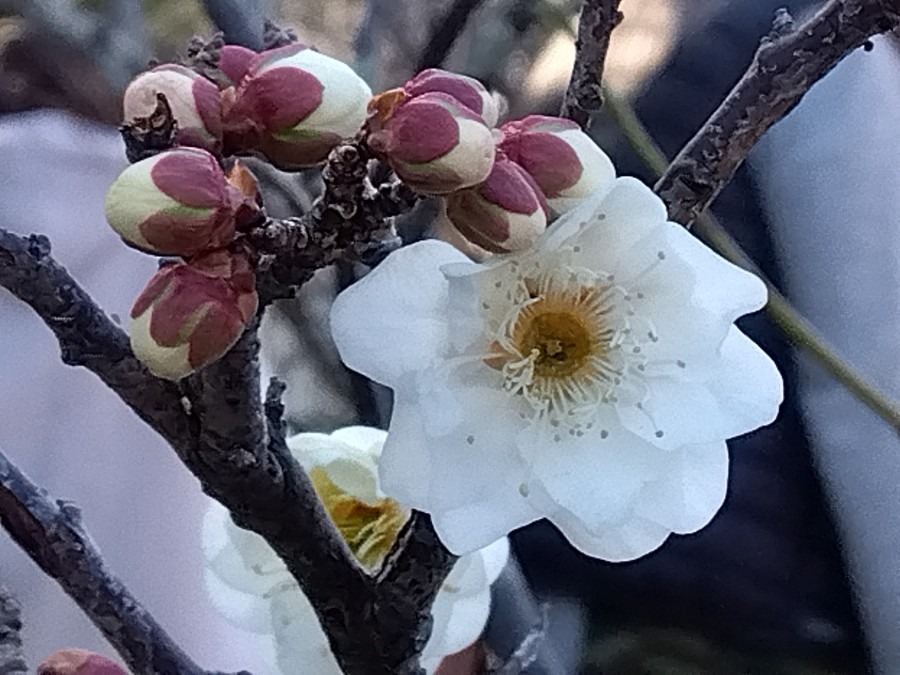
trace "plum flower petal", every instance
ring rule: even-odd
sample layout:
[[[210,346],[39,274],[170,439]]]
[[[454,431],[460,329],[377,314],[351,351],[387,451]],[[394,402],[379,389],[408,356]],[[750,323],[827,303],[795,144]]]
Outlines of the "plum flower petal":
[[[341,671],[313,608],[281,560],[260,536],[235,526],[224,507],[214,503],[204,519],[203,546],[207,562],[206,587],[218,611],[241,629],[273,637],[279,671],[285,673],[308,672],[320,675],[340,675]],[[307,471],[320,498],[357,559],[369,570],[377,570],[409,515],[408,508],[384,496],[376,474],[386,437],[385,431],[359,426],[336,430],[333,434],[303,433],[287,439],[290,450]],[[434,672],[443,657],[467,647],[481,634],[490,611],[490,587],[505,566],[509,552],[508,541],[501,535],[480,551],[461,557],[438,593],[433,607],[434,629],[421,658],[428,673]]]
[[[375,279],[384,278],[376,285],[354,285],[334,305],[331,316],[332,332],[341,343],[351,345],[350,352],[362,355],[360,359],[347,364],[375,380],[392,383],[405,372],[422,368],[437,357],[443,348],[444,328],[443,322],[435,316],[439,308],[446,304],[448,282],[442,276],[430,273],[443,264],[466,261],[466,257],[451,247],[434,242],[424,242],[416,246],[397,251],[398,265],[380,266],[369,277]],[[377,349],[402,342],[405,346],[390,359],[380,360],[366,359],[365,354],[371,349]],[[370,303],[381,308],[378,312],[367,313],[361,326],[359,317],[355,312],[356,307]],[[415,270],[421,270],[421,277],[415,284],[404,284],[408,274],[416,275]],[[381,286],[389,286],[397,290],[389,298],[378,294]],[[371,343],[373,335],[379,340],[389,340],[384,346]],[[395,320],[399,316],[404,317],[402,322]]]
[[[509,555],[509,542],[504,536],[481,550],[479,555],[463,557],[450,573],[436,599],[432,610],[435,621],[432,632],[432,637],[427,643],[422,655],[422,659],[427,668],[429,661],[434,668],[443,656],[455,653],[467,647],[479,637],[488,618],[490,610],[490,587],[505,566]]]
[[[465,259],[441,242],[418,243],[392,254],[372,273],[336,299],[333,321],[334,338],[346,364],[395,389],[394,413],[379,472],[384,492],[432,515],[438,533],[449,548],[459,554],[485,546],[503,533],[546,516],[583,552],[611,561],[632,560],[659,547],[671,533],[690,533],[706,525],[723,503],[727,479],[727,439],[772,422],[784,395],[781,377],[770,358],[733,324],[737,318],[766,304],[766,288],[758,278],[720,258],[677,224],[667,222],[665,205],[650,189],[630,177],[611,180],[554,223],[529,249],[493,257],[481,265]]]

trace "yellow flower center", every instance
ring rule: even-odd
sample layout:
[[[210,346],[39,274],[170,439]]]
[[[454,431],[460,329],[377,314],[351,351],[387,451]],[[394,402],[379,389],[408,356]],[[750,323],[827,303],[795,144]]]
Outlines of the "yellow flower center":
[[[330,478],[323,467],[314,467],[309,474],[315,490],[350,549],[362,565],[371,570],[379,566],[395,541],[398,534],[408,517],[408,513],[394,500],[387,498],[380,499],[371,504],[364,502],[340,489]]]
[[[605,346],[589,322],[591,318],[578,311],[576,303],[567,302],[567,298],[539,297],[533,302],[524,306],[519,312],[513,327],[511,338],[518,352],[523,355],[534,355],[534,376],[541,378],[565,378],[573,376],[586,367],[590,367],[590,356],[605,354]]]
[[[503,372],[503,388],[526,399],[537,418],[547,419],[555,427],[563,425],[575,434],[582,425],[589,425],[600,404],[615,400],[615,392],[636,352],[624,353],[633,341],[628,316],[630,302],[623,289],[606,278],[583,270],[557,269],[534,269],[532,274],[526,273],[495,286],[496,294],[483,303],[486,314],[496,316],[495,311],[503,311],[504,317],[497,322],[496,336],[484,361],[489,366]]]

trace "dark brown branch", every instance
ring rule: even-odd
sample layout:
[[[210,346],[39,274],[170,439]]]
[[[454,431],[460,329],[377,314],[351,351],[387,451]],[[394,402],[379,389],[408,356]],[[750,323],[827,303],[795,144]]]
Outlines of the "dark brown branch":
[[[457,39],[464,29],[471,15],[484,0],[454,0],[445,14],[437,18],[432,24],[430,36],[426,43],[425,48],[417,64],[416,71],[440,67],[448,55]]]
[[[0,523],[46,574],[54,578],[100,630],[126,662],[131,670],[137,674],[178,673],[202,675],[206,672],[190,660],[116,577],[106,567],[99,552],[81,526],[79,509],[62,501],[52,502],[44,492],[32,483],[0,451]]]
[[[592,115],[600,110],[603,104],[601,81],[606,56],[612,31],[621,22],[623,15],[618,9],[621,0],[585,0],[580,16],[576,44],[576,56],[569,84],[565,93],[560,115],[576,122],[583,128],[587,128]]]
[[[169,443],[208,493],[228,507],[237,523],[262,535],[285,562],[303,588],[327,630],[338,660],[346,672],[362,674],[418,673],[418,656],[429,631],[428,615],[420,610],[430,605],[453,562],[448,560],[410,594],[399,593],[390,582],[378,584],[359,568],[319,502],[305,473],[287,451],[271,416],[276,408],[270,399],[264,416],[259,399],[258,344],[254,325],[224,358],[178,385],[154,378],[132,354],[126,334],[108,318],[52,257],[45,236],[20,237],[0,229],[0,284],[31,306],[57,335],[66,364],[83,365],[96,374]],[[289,223],[273,223],[248,237],[264,254],[268,245],[272,253],[268,268],[259,275],[263,300],[285,294],[310,277],[313,271],[345,255],[360,256],[390,230],[384,219],[410,209],[417,197],[393,183],[374,190],[366,178],[368,157],[363,147],[353,142],[336,150],[324,173],[328,189],[308,216]],[[436,540],[428,522],[416,522],[416,541]],[[402,569],[414,568],[415,552],[401,553]]]
[[[0,586],[0,673],[7,675],[27,675],[27,667],[22,650],[20,609],[17,602],[4,587]]]
[[[449,552],[436,535],[429,516],[415,510],[410,519],[401,531],[393,548],[386,558],[378,577],[378,585],[394,608],[407,614],[406,624],[416,626],[417,632],[409,637],[420,639],[423,646],[432,632],[430,610],[436,593],[451,571],[458,557]]]
[[[291,295],[298,286],[306,282],[316,270],[331,264],[340,258],[363,259],[373,250],[389,243],[393,233],[388,219],[409,212],[420,198],[399,181],[389,182],[374,189],[367,178],[370,155],[364,143],[358,140],[343,144],[333,151],[323,171],[326,189],[307,215],[282,221],[270,221],[248,233],[248,239],[257,250],[264,254],[258,279],[258,287],[262,304]]]
[[[778,14],[773,32],[762,41],[749,68],[724,101],[674,160],[655,186],[655,190],[666,203],[672,220],[688,225],[709,205],[730,180],[753,146],[769,128],[793,109],[809,89],[851,51],[865,44],[874,35],[890,31],[900,26],[900,3],[896,0],[831,0],[804,24],[794,29],[785,13]]]

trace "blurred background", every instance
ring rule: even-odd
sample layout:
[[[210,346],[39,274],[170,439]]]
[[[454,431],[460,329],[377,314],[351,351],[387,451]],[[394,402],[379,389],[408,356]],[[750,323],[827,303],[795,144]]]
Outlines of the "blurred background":
[[[675,537],[654,554],[628,564],[606,564],[576,554],[551,526],[537,524],[513,534],[516,558],[498,582],[484,649],[505,658],[537,626],[546,633],[528,673],[681,674],[813,674],[900,673],[900,533],[894,508],[900,504],[900,445],[896,433],[802,355],[761,313],[741,324],[778,361],[787,382],[787,400],[776,424],[731,442],[732,472],[726,505],[709,527],[692,536]],[[183,53],[189,37],[224,30],[227,41],[260,49],[264,16],[294,28],[300,40],[353,65],[376,91],[400,85],[423,67],[440,66],[477,77],[500,96],[510,117],[557,112],[572,66],[579,1],[556,0],[0,0],[0,227],[50,235],[57,256],[113,315],[124,316],[154,265],[121,245],[103,223],[104,191],[126,162],[117,132],[123,88],[152,58],[165,63]],[[889,40],[879,40],[870,54],[850,57],[763,143],[713,208],[725,226],[829,339],[892,396],[898,395],[898,261],[896,166],[892,123],[900,104],[898,57]],[[0,289],[0,445],[39,485],[82,506],[86,525],[114,568],[173,635],[206,668],[267,670],[258,648],[217,617],[203,594],[198,522],[206,505],[196,483],[166,447],[89,374],[62,367],[50,331]],[[620,104],[631,105],[670,157],[691,137],[748,65],[760,37],[768,33],[774,10],[786,3],[797,18],[823,3],[811,0],[622,0],[625,21],[614,32],[604,79]],[[288,418],[294,430],[328,430],[355,422],[384,426],[390,411],[389,393],[342,369],[324,326],[332,297],[366,270],[349,262],[321,272],[298,295],[267,314],[264,337],[266,370],[287,379]],[[0,536],[0,579],[24,604],[26,650],[32,664],[61,646],[81,646],[113,654],[70,601],[7,540]],[[285,175],[257,162],[269,214],[280,218],[309,209],[319,187],[316,172]],[[591,131],[622,172],[653,181],[608,111],[596,118]],[[429,235],[431,212],[427,202],[397,225],[407,240]]]

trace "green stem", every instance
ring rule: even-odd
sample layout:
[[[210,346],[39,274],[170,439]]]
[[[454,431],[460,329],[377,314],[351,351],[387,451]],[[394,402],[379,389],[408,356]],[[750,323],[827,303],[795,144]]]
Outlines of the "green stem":
[[[763,276],[757,266],[712,214],[705,212],[696,220],[694,230],[702,239],[721,255],[735,264],[759,275],[767,285],[769,296],[766,311],[777,327],[796,345],[810,353],[832,376],[846,387],[863,403],[896,429],[900,431],[900,406],[845,360],[788,301],[774,285]],[[604,92],[605,108],[612,116],[630,145],[644,164],[659,178],[668,166],[668,160],[637,116],[632,105],[605,87]]]

